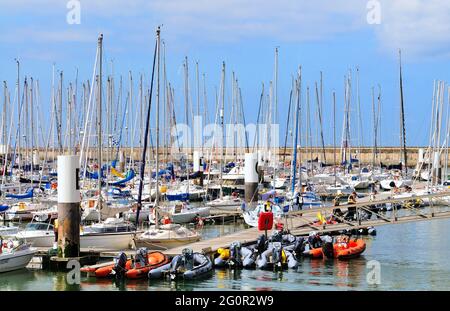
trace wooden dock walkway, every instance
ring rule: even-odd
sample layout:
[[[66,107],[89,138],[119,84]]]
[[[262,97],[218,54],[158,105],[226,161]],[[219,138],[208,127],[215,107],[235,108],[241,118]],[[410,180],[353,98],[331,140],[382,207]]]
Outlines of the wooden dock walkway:
[[[310,231],[327,232],[354,229],[391,224],[395,224],[436,219],[450,218],[450,208],[447,206],[435,206],[432,202],[433,200],[445,197],[450,197],[450,192],[445,192],[427,195],[414,195],[413,197],[392,199],[388,197],[393,195],[388,192],[376,196],[383,199],[370,202],[368,197],[362,198],[359,203],[353,205],[357,210],[364,210],[368,211],[370,206],[376,205],[393,204],[393,210],[384,214],[373,214],[380,217],[376,219],[348,221],[336,224],[321,226],[313,226],[312,224],[317,218],[319,212],[324,216],[329,216],[336,207],[332,206],[299,211],[295,212],[290,212],[283,220],[285,226],[293,235],[307,235]],[[257,230],[257,228],[250,228],[227,235],[207,240],[203,240],[180,247],[172,248],[163,252],[169,255],[175,255],[180,254],[183,248],[189,247],[195,252],[202,252],[210,254],[216,252],[218,248],[227,248],[233,241],[240,241],[243,245],[254,243],[263,232]],[[412,208],[403,208],[402,212],[397,211],[396,204],[415,199],[422,200],[426,199],[430,200],[431,206],[424,209]],[[339,206],[342,212],[347,211],[348,204]]]
[[[412,197],[391,199],[387,194],[379,196],[384,199],[370,202],[367,198],[362,198],[359,203],[350,205],[356,208],[357,212],[364,210],[372,213],[372,219],[365,220],[361,219],[350,221],[343,220],[338,224],[312,225],[317,219],[317,214],[320,213],[324,216],[329,216],[336,207],[330,206],[298,211],[289,213],[282,219],[286,229],[295,235],[306,235],[312,231],[316,231],[320,233],[380,226],[431,220],[436,219],[446,219],[450,218],[450,205],[437,205],[433,202],[438,202],[442,203],[442,198],[446,197],[450,198],[450,191],[440,193],[425,195],[416,195]],[[216,252],[218,248],[228,248],[232,242],[237,241],[244,245],[254,243],[259,236],[264,233],[255,228],[249,228],[230,234],[189,244],[179,247],[166,250],[162,252],[171,256],[180,254],[184,248],[190,248],[195,252],[202,252],[211,255]],[[101,249],[81,249],[82,253],[87,254],[91,253],[96,254],[101,258],[111,258],[117,255],[119,252],[115,250]],[[402,209],[397,209],[397,205],[412,200],[428,200],[430,205],[424,208],[406,207],[404,205]],[[386,204],[392,204],[392,210],[384,213],[373,213],[369,208],[374,205],[381,206]],[[344,204],[339,206],[342,212],[347,211],[348,205]],[[135,254],[135,250],[125,250],[128,257]],[[40,253],[43,255],[47,253],[49,249],[40,249]]]

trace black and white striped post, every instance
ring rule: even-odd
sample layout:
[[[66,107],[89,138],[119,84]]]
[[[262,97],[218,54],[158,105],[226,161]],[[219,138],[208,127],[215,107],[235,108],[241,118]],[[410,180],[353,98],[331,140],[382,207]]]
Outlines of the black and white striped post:
[[[80,211],[80,203],[79,172],[79,156],[73,155],[65,155],[63,156],[58,156],[57,164],[58,182],[58,257],[63,258],[79,257],[80,249],[80,222],[81,218]]]
[[[254,202],[257,202],[258,196],[258,184],[259,180],[258,171],[258,158],[257,153],[246,153],[245,156],[244,168],[245,188],[245,200],[247,204]]]

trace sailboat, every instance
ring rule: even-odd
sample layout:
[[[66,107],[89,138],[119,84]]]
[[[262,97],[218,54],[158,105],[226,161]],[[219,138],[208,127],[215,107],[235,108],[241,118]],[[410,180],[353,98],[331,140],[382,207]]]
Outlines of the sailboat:
[[[103,222],[81,227],[80,232],[80,248],[99,248],[111,250],[120,250],[131,249],[134,237],[137,232],[135,228],[131,223],[126,222],[122,219],[116,218],[110,218]],[[35,222],[31,221],[25,228],[14,235],[15,237],[26,240],[36,247],[52,247],[55,240],[54,227],[50,222]]]
[[[191,184],[189,180],[185,180],[174,189],[169,189],[165,194],[168,201],[196,201],[201,200],[206,195],[206,191],[200,186]]]
[[[155,200],[155,225],[150,226],[150,228],[141,234],[137,235],[134,239],[135,247],[147,247],[150,249],[163,249],[196,241],[200,239],[200,234],[196,232],[183,227],[178,224],[172,224],[160,225],[158,220],[160,207],[159,204],[159,193],[157,190]],[[145,163],[149,130],[151,105],[153,89],[153,84],[155,72],[155,64],[157,60],[157,69],[158,75],[157,79],[156,102],[156,150],[159,150],[159,95],[160,39],[160,27],[158,27],[156,33],[156,39],[150,88],[149,103],[147,110],[147,115],[144,136],[144,145],[140,170],[140,176],[141,178],[139,186],[138,206],[136,220],[138,221],[140,211],[142,207],[142,200],[143,179],[145,168]],[[156,151],[156,171],[158,171],[159,165],[159,153]]]
[[[244,200],[237,194],[234,194],[230,195],[224,196],[221,198],[217,198],[207,203],[206,205],[211,207],[212,208],[220,210],[234,211],[239,210],[244,203]]]
[[[167,206],[160,206],[159,210],[161,214],[167,216],[171,219],[173,223],[181,224],[193,222],[197,217],[205,217],[210,215],[210,206],[199,207],[195,207],[191,206],[187,202],[175,201],[176,202],[171,202],[171,204]],[[155,215],[151,213],[150,218],[150,222],[155,223]]]
[[[404,108],[403,85],[402,73],[401,56],[401,52],[399,49],[399,65],[400,99],[400,143],[401,147],[400,158],[404,161],[400,161],[399,168],[391,170],[391,176],[381,181],[380,182],[380,187],[385,190],[390,190],[394,188],[398,188],[412,185],[412,180],[407,176],[408,172],[407,161],[406,138],[405,119]],[[403,174],[403,167],[405,171]]]
[[[200,233],[191,230],[178,224],[167,224],[158,226],[152,226],[142,234],[136,237],[135,244],[137,248],[146,247],[152,250],[164,250],[180,246],[198,241],[201,239]]]

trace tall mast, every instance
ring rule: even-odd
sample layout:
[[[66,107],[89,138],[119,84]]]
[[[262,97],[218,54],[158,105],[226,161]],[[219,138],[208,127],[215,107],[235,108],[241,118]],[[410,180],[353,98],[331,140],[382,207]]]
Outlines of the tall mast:
[[[130,163],[133,163],[133,159],[134,157],[133,153],[134,147],[134,136],[133,115],[132,113],[133,109],[133,82],[132,73],[133,72],[129,71],[129,102],[129,107],[127,112],[128,114],[127,136],[128,138],[128,146],[131,147],[130,150]],[[130,167],[131,169],[131,164]]]
[[[333,92],[333,151],[334,163],[333,167],[334,169],[334,185],[336,188],[336,169],[337,165],[336,154],[336,94],[334,90]]]
[[[293,151],[294,149],[292,162],[291,166],[292,178],[291,191],[293,196],[295,191],[296,175],[297,160],[298,140],[299,116],[300,108],[300,97],[299,80],[295,80],[295,92],[296,96],[295,109],[295,123],[294,130]],[[301,168],[300,170],[300,184],[301,182]],[[300,72],[299,75],[298,79],[301,79]]]
[[[310,90],[308,85],[306,88],[306,145],[308,150],[308,154],[307,159],[309,158],[310,168],[312,174],[312,151],[311,130],[310,109]],[[307,167],[308,169],[308,165],[306,165]]]
[[[3,170],[2,175],[2,186],[5,182],[6,170],[7,164],[8,156],[7,156],[9,148],[9,142],[7,139],[7,135],[6,133],[8,128],[6,123],[7,121],[6,115],[7,113],[7,106],[9,106],[9,95],[6,81],[4,81],[4,103],[3,107],[2,124],[2,132],[3,130],[2,137],[2,143],[4,146],[5,153],[4,158],[4,163],[2,163]]]
[[[2,144],[6,146],[7,144],[7,123],[6,125],[7,120],[6,116],[7,112],[7,107],[8,93],[7,82],[5,81],[3,82],[4,86],[4,102],[3,106],[2,123]]]
[[[34,138],[33,140],[34,135],[34,131],[33,108],[33,79],[31,76],[30,81],[30,124],[30,133],[31,133],[30,137],[30,141],[31,149],[30,147],[31,153],[31,169],[30,171],[32,177],[33,175],[34,158],[33,156]]]
[[[358,143],[359,151],[358,149],[359,165],[359,173],[361,170],[361,148],[363,145],[363,139],[364,139],[362,123],[362,117],[360,100],[359,79],[359,67],[357,67],[356,70],[356,83],[357,101],[357,105],[358,125]]]
[[[153,85],[156,57],[159,39],[160,27],[158,27],[157,32],[157,39],[155,44],[155,48],[153,60],[151,80],[149,95],[149,104],[147,109],[145,129],[144,136],[144,146],[142,149],[142,155],[140,163],[140,180],[139,184],[137,205],[136,224],[136,228],[138,224],[140,211],[142,206],[142,194],[144,179],[145,167],[145,163],[147,147],[149,133],[151,105],[152,99]],[[159,228],[158,213],[158,208],[155,204],[155,220],[156,228]]]
[[[321,96],[321,94],[319,98],[319,92],[317,82],[315,84],[316,97],[317,103],[317,109],[319,121],[320,128],[320,132],[322,148],[323,157],[323,162],[326,163],[326,159],[325,146],[323,131],[322,118],[322,105],[320,101]]]
[[[59,121],[58,122],[58,135],[59,153],[62,154],[63,152],[62,139],[61,134],[62,136],[62,109],[63,81],[63,73],[61,70],[60,74],[60,78],[59,97],[59,102],[58,113],[57,111]]]
[[[185,60],[184,66],[185,72],[184,70],[185,76],[185,118],[186,126],[190,127],[189,126],[189,76],[188,59],[186,55]],[[186,153],[187,157],[186,162],[186,172],[187,188],[187,192],[189,196],[189,155],[191,151],[190,149],[191,145],[187,145],[189,146],[186,146]],[[189,139],[188,142],[189,144]]]
[[[225,91],[225,62],[223,62],[222,67],[221,91],[221,98],[220,117],[220,121],[222,133],[222,142],[220,148],[220,198],[223,198],[223,190],[222,186],[223,182],[223,150],[225,141],[224,120],[224,113]]]
[[[155,203],[155,207],[157,207],[159,203],[159,188],[158,184],[159,176],[159,111],[160,89],[160,28],[158,27],[156,35],[157,35],[157,77],[156,100],[156,154],[156,186]],[[156,219],[156,223],[158,227],[158,222]]]
[[[278,47],[276,47],[275,52],[274,76],[274,101],[275,109],[274,108],[273,122],[272,120],[273,125],[278,124],[278,71]],[[273,178],[274,184],[274,190],[275,188],[275,182],[277,175],[277,171],[278,161],[275,162],[275,159],[277,159],[277,154],[279,151],[279,146],[274,146],[274,156],[273,154],[274,162],[273,161],[274,169],[274,174]]]
[[[376,129],[376,122],[375,103],[375,98],[374,89],[372,86],[372,104],[373,122],[373,131],[374,129],[373,137],[373,141],[372,160],[372,172],[374,172],[375,168],[375,151],[377,138]]]
[[[100,211],[101,209],[102,195],[101,191],[102,187],[102,176],[101,172],[102,168],[102,113],[102,64],[103,60],[102,55],[102,50],[103,34],[100,34],[98,39],[99,59],[99,67],[98,88],[98,92],[97,96],[98,96],[97,118],[98,126],[97,124],[98,148],[98,193],[99,191],[98,204]]]
[[[17,92],[18,112],[18,152],[19,160],[21,157],[21,149],[20,151],[21,143],[21,128],[20,124],[21,118],[21,107],[20,88],[20,64],[19,60],[16,59],[17,67]],[[20,160],[18,164],[19,169],[20,171],[21,162]],[[21,187],[19,182],[19,186],[21,189]]]
[[[400,133],[401,145],[403,148],[403,153],[405,169],[405,174],[407,174],[407,160],[406,139],[405,121],[404,110],[404,103],[403,90],[402,73],[401,54],[401,50],[399,50],[399,67],[400,73],[399,77],[400,81],[400,114],[401,122]]]

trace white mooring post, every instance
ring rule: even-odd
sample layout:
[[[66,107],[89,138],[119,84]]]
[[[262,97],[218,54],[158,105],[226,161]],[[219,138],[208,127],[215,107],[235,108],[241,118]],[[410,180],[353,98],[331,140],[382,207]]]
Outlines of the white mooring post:
[[[199,175],[198,179],[199,181],[199,185],[202,186],[203,186],[203,157],[201,151],[194,151],[193,154],[193,172]]]
[[[58,257],[64,258],[79,257],[80,249],[80,203],[79,172],[79,156],[73,155],[58,156],[57,163],[58,185]]]
[[[245,156],[244,170],[245,178],[245,199],[246,203],[255,202],[257,201],[259,176],[258,175],[258,157],[257,153],[246,153]]]

